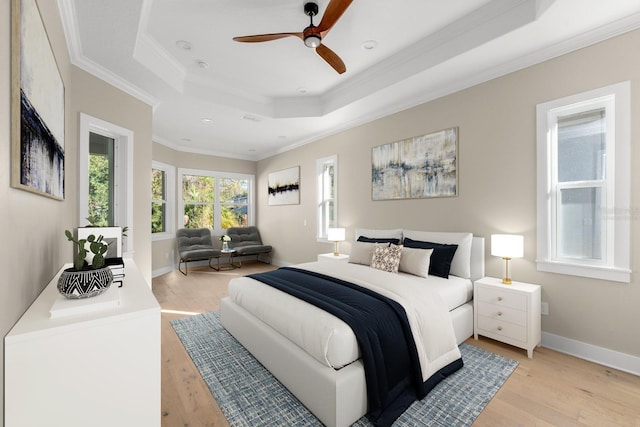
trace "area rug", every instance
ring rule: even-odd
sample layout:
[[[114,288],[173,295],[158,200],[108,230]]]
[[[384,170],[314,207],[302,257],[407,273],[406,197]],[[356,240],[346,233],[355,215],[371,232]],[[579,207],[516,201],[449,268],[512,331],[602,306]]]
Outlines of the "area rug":
[[[231,426],[279,426],[283,425],[308,426],[322,426],[321,422],[311,413],[237,341],[221,325],[218,312],[211,312],[170,321],[174,329]],[[446,427],[471,425],[516,367],[517,362],[464,343],[460,347],[465,366],[441,382],[423,400],[414,402],[395,422],[393,426],[439,426]],[[364,416],[353,425],[357,427],[372,426]]]

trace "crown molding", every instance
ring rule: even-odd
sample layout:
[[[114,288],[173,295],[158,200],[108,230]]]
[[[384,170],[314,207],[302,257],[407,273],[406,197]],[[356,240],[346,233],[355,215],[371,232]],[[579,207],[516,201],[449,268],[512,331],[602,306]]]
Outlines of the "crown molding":
[[[259,159],[255,156],[244,156],[233,153],[222,152],[190,147],[179,145],[165,138],[155,134],[152,134],[152,141],[178,152],[195,154],[213,156],[223,158],[228,158],[241,160],[256,161]]]
[[[67,43],[71,63],[81,69],[108,83],[141,101],[155,108],[161,102],[155,97],[93,61],[84,56],[82,50],[78,27],[76,19],[76,13],[73,0],[58,0],[57,2]]]

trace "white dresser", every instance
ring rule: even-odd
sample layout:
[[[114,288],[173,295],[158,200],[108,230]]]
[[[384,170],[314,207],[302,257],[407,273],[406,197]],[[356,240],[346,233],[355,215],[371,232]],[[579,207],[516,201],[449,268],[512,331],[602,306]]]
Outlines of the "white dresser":
[[[486,277],[474,282],[474,339],[481,335],[512,345],[525,349],[529,358],[533,358],[533,349],[541,343],[541,289],[539,285],[513,281],[511,285],[503,284],[501,279]]]
[[[5,338],[5,427],[51,426],[81,427],[92,426],[160,426],[161,408],[161,338],[160,307],[133,260],[125,260],[125,278],[123,287],[119,288],[101,303],[68,312],[59,312],[51,319],[50,310],[58,299],[57,280],[60,273],[52,280]]]

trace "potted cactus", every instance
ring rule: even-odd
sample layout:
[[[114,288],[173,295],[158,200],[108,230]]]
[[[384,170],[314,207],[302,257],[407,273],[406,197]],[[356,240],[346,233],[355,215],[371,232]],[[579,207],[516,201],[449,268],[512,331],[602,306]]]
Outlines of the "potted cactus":
[[[96,236],[92,234],[85,239],[76,239],[69,230],[65,230],[65,234],[68,240],[74,243],[75,254],[74,259],[74,266],[66,269],[62,273],[58,281],[58,289],[61,294],[68,298],[72,299],[87,298],[99,295],[108,289],[114,279],[110,268],[105,265],[105,260],[104,255],[107,251],[108,245],[103,242],[103,236]],[[87,263],[87,255],[91,254],[93,255]]]

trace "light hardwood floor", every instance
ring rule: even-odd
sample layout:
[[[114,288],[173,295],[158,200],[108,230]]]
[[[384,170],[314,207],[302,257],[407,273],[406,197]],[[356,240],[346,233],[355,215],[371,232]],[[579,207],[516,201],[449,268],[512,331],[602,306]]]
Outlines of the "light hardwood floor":
[[[625,426],[640,427],[640,377],[632,375],[543,348],[536,348],[533,359],[528,359],[524,351],[481,337],[477,342],[471,338],[467,342],[520,362],[516,370],[476,420],[474,426]],[[231,278],[276,268],[262,263],[247,262],[239,269],[217,272],[205,267],[190,268],[188,277],[176,271],[153,279],[153,291],[162,308],[162,426],[170,427],[185,426],[201,427],[229,425],[169,323],[173,319],[218,309],[220,299],[227,295],[227,283]]]

